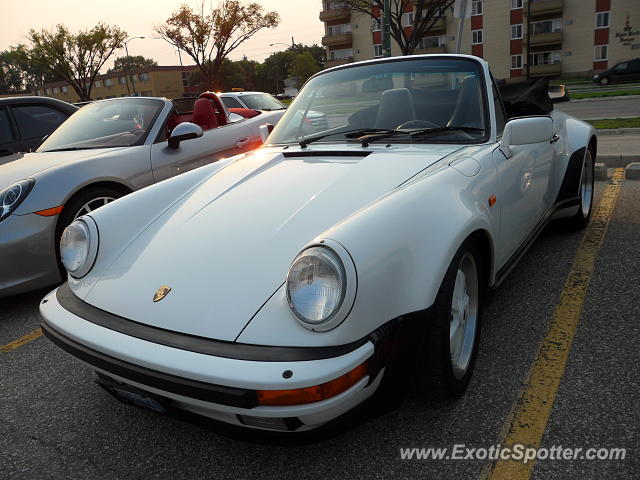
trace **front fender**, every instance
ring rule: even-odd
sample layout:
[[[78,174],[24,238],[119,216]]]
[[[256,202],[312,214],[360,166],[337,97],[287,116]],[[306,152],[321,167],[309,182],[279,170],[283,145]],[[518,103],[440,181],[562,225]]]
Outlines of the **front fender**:
[[[457,250],[469,235],[478,231],[485,232],[490,240],[492,250],[497,247],[493,242],[499,227],[499,211],[489,207],[488,199],[495,191],[492,159],[475,177],[468,177],[446,165],[403,186],[325,232],[316,239],[329,238],[344,246],[353,259],[357,271],[358,285],[354,306],[345,321],[331,331],[316,334],[299,325],[288,307],[284,285],[271,297],[238,338],[239,342],[273,345],[310,346],[340,345],[360,339],[395,317],[425,309],[432,305],[445,274]]]

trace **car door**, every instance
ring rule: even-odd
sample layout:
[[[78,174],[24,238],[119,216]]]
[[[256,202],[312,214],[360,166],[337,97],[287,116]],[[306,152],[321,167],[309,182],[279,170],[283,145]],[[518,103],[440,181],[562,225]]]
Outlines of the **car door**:
[[[640,81],[640,59],[634,59],[630,64],[630,70],[629,81]]]
[[[3,156],[22,151],[21,143],[17,137],[15,129],[8,109],[4,107],[0,107],[0,157]]]
[[[501,209],[500,248],[501,255],[498,261],[502,264],[510,258],[535,230],[553,206],[554,198],[550,182],[552,169],[557,163],[557,153],[554,142],[545,141],[540,143],[526,145],[510,146],[511,154],[508,158],[499,147],[494,152],[494,161],[497,169],[499,190],[497,199]]]
[[[611,75],[610,73],[612,83],[624,82],[628,80],[629,75],[629,66],[630,62],[623,62],[614,66],[611,70]]]
[[[40,145],[45,137],[51,133],[68,118],[69,115],[47,105],[25,104],[23,105],[12,105],[11,108],[22,142],[23,151],[29,151],[37,149]]]
[[[227,157],[233,156],[248,150],[252,144],[251,130],[241,121],[205,131],[202,137],[181,142],[177,149],[169,148],[166,138],[162,138],[151,147],[151,162],[154,179],[157,182],[205,165]]]

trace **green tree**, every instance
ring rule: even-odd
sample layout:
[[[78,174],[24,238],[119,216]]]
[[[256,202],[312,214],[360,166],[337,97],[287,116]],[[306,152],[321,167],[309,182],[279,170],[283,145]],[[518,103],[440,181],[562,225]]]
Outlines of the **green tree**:
[[[156,61],[150,58],[146,58],[143,56],[139,55],[137,56],[127,56],[119,57],[115,59],[113,68],[108,70],[109,73],[113,72],[124,71],[140,68],[158,65]]]
[[[275,28],[279,23],[279,15],[275,12],[266,12],[261,5],[254,3],[243,5],[237,0],[222,0],[216,7],[205,8],[204,0],[196,11],[184,3],[161,25],[155,27],[155,31],[167,42],[183,51],[193,59],[206,80],[208,89],[219,88],[219,71],[225,59],[244,42],[264,28]]]
[[[307,80],[311,76],[321,70],[311,52],[307,51],[296,56],[292,65],[291,74],[296,77],[297,87],[300,88]]]
[[[70,84],[82,101],[89,101],[95,79],[106,62],[113,54],[115,50],[122,47],[127,34],[116,26],[111,26],[100,23],[93,28],[75,33],[70,32],[68,28],[63,25],[59,25],[53,30],[30,30],[28,36],[31,42],[31,47],[27,54],[33,64],[42,66]]]
[[[398,43],[403,55],[411,55],[420,44],[423,37],[427,36],[433,29],[437,21],[445,15],[445,11],[454,4],[456,0],[390,0],[390,36]],[[384,0],[344,0],[347,5],[352,11],[370,16],[373,20],[382,20],[381,13],[384,9]],[[408,11],[412,11],[415,4],[414,19],[412,25],[403,26],[403,15]]]
[[[30,60],[28,49],[25,45],[20,44],[7,50],[0,52],[0,92],[5,93],[18,93],[28,91],[39,85],[60,80],[60,77],[40,65],[35,64]]]

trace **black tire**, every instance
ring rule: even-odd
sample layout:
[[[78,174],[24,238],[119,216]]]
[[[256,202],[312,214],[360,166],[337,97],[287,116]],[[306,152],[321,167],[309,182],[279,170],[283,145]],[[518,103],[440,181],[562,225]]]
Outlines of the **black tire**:
[[[593,209],[594,177],[594,171],[595,157],[591,148],[587,148],[581,171],[579,182],[580,193],[579,197],[580,205],[578,211],[574,216],[569,218],[567,224],[569,228],[577,230],[584,229],[587,225],[590,219]],[[588,184],[586,186],[582,183],[586,181]]]
[[[71,198],[69,202],[65,205],[57,223],[55,236],[56,248],[56,255],[62,278],[66,278],[66,271],[61,261],[60,254],[59,245],[62,233],[67,226],[71,224],[78,214],[80,209],[85,205],[93,200],[103,198],[117,199],[125,194],[121,191],[107,187],[94,187],[82,192]]]
[[[415,353],[415,376],[418,389],[423,396],[430,400],[441,400],[454,399],[462,395],[468,386],[474,368],[480,335],[482,312],[486,292],[485,271],[484,264],[489,260],[484,258],[476,242],[470,237],[458,250],[451,263],[443,280],[433,306],[424,322],[418,347]],[[472,342],[472,349],[465,372],[462,376],[460,371],[457,375],[454,371],[451,351],[450,330],[453,319],[452,303],[457,275],[463,261],[467,261],[470,256],[476,264],[476,272],[477,298],[475,335]]]

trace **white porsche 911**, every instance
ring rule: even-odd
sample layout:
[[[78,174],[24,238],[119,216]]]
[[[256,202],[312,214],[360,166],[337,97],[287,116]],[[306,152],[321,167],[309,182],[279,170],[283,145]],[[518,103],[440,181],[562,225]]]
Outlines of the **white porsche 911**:
[[[459,397],[469,383],[477,350],[483,302],[551,219],[559,218],[577,228],[585,227],[591,214],[596,136],[593,127],[552,109],[548,99],[539,102],[527,88],[505,106],[485,60],[465,55],[426,55],[375,60],[328,69],[311,78],[268,139],[268,145],[252,153],[217,162],[141,190],[79,218],[65,230],[61,243],[62,259],[69,273],[68,282],[41,301],[42,329],[53,342],[97,371],[99,383],[123,401],[160,410],[185,410],[233,424],[268,430],[303,431],[328,423],[373,395],[390,378],[391,366],[409,351],[415,380],[427,395]],[[305,133],[300,112],[321,111],[328,117],[328,130],[312,134]]]

